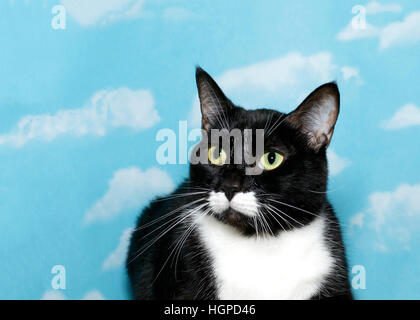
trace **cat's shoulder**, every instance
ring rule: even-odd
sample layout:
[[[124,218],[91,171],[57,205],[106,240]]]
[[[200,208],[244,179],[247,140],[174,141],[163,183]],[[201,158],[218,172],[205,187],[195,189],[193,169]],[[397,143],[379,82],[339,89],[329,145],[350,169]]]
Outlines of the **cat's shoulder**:
[[[186,192],[186,191],[190,182],[186,179],[171,193],[156,197],[150,201],[148,205],[142,209],[137,219],[136,225],[139,226],[149,222],[169,212],[175,208],[182,205],[186,201],[181,195]]]

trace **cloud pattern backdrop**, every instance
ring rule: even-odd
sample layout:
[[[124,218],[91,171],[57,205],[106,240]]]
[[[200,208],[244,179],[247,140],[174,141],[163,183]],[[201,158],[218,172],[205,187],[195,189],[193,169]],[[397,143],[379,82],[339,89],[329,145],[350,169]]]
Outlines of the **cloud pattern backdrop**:
[[[304,1],[242,1],[240,7],[232,1],[64,0],[11,0],[0,3],[0,33],[2,41],[0,91],[0,242],[0,298],[47,299],[129,299],[124,263],[128,243],[137,214],[154,196],[168,194],[187,174],[187,165],[158,165],[155,152],[161,143],[155,139],[159,129],[168,128],[178,131],[178,120],[188,120],[189,129],[199,126],[199,111],[194,79],[194,65],[199,64],[213,74],[227,94],[237,103],[250,108],[266,106],[289,112],[313,89],[324,82],[337,80],[342,94],[342,108],[332,145],[328,152],[330,175],[328,195],[342,223],[351,266],[363,266],[366,271],[366,288],[354,291],[357,298],[420,299],[420,271],[420,174],[419,165],[420,95],[418,89],[420,65],[418,54],[420,43],[420,6],[412,1]],[[62,4],[66,9],[66,29],[52,29],[52,7]],[[54,289],[52,268],[57,265],[65,267],[66,289]],[[365,29],[354,28],[353,6],[362,5],[366,16]]]

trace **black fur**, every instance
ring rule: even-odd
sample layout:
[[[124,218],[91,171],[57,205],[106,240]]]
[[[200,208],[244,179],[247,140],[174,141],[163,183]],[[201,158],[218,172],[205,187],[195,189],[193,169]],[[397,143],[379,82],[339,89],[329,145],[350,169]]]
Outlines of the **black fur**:
[[[236,106],[227,98],[208,74],[197,68],[197,83],[202,101],[203,121],[203,129],[223,129],[223,121],[214,121],[206,117],[205,102],[205,91],[210,86],[218,101],[217,105],[227,114],[230,128],[253,129],[275,128],[272,133],[265,137],[265,149],[281,152],[286,159],[276,170],[266,171],[259,175],[245,175],[246,163],[217,166],[209,164],[200,164],[190,165],[190,177],[173,193],[174,197],[158,199],[143,211],[138,220],[136,230],[132,236],[126,263],[134,299],[217,299],[217,294],[211,259],[193,229],[175,250],[180,238],[191,224],[191,219],[184,217],[186,210],[180,210],[166,217],[164,215],[181,207],[186,208],[195,200],[197,205],[205,203],[206,194],[180,195],[207,190],[219,191],[224,188],[226,181],[235,182],[236,191],[254,191],[261,202],[270,197],[280,202],[270,202],[273,206],[287,213],[288,224],[280,222],[267,213],[265,217],[273,234],[308,224],[318,215],[325,215],[327,223],[326,242],[336,262],[333,270],[319,293],[312,299],[333,298],[352,299],[347,270],[347,263],[339,224],[333,210],[326,197],[328,171],[327,166],[326,151],[329,141],[324,142],[316,148],[308,142],[308,137],[294,117],[270,109],[248,110]],[[231,224],[247,236],[268,232],[260,225],[255,226],[249,218],[230,209],[226,213],[217,216],[223,223]],[[310,111],[304,106],[315,99],[321,99],[323,94],[330,94],[339,102],[338,88],[333,82],[319,88],[297,109],[301,112],[298,116]]]

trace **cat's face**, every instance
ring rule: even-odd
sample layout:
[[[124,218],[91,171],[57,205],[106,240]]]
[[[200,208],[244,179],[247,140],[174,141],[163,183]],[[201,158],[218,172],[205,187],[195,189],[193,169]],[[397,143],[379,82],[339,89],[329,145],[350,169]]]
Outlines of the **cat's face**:
[[[330,83],[319,87],[293,112],[286,114],[267,109],[247,110],[232,104],[209,75],[201,69],[197,69],[197,81],[202,113],[202,126],[210,138],[213,129],[237,130],[243,139],[236,140],[232,137],[228,140],[227,147],[220,142],[206,141],[202,142],[206,148],[201,148],[200,152],[205,152],[209,161],[191,165],[190,179],[193,186],[207,190],[207,207],[206,214],[210,214],[224,223],[231,225],[246,234],[262,233],[275,234],[279,231],[303,226],[313,220],[324,203],[327,180],[327,170],[326,149],[331,139],[339,109],[339,94],[336,84]],[[256,137],[257,128],[263,130],[263,152],[258,155],[256,143],[261,142]],[[254,162],[245,161],[245,152],[256,156]],[[253,132],[253,143],[247,143],[246,132]],[[233,157],[238,154],[243,155],[242,162]],[[247,170],[255,168],[259,169],[252,174]]]

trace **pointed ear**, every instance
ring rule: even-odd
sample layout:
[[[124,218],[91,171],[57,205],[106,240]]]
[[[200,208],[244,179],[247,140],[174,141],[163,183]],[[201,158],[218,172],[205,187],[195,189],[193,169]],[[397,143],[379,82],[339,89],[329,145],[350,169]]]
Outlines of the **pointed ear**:
[[[211,77],[209,74],[199,67],[196,67],[196,80],[202,115],[202,128],[208,131],[216,124],[223,128],[228,128],[228,116],[230,108],[230,101],[226,97],[215,81]]]
[[[338,88],[335,82],[331,82],[323,85],[314,90],[299,106],[299,107],[287,116],[286,121],[295,128],[299,129],[302,134],[307,138],[308,146],[317,152],[323,147],[328,147],[331,140],[339,112],[340,97]]]

